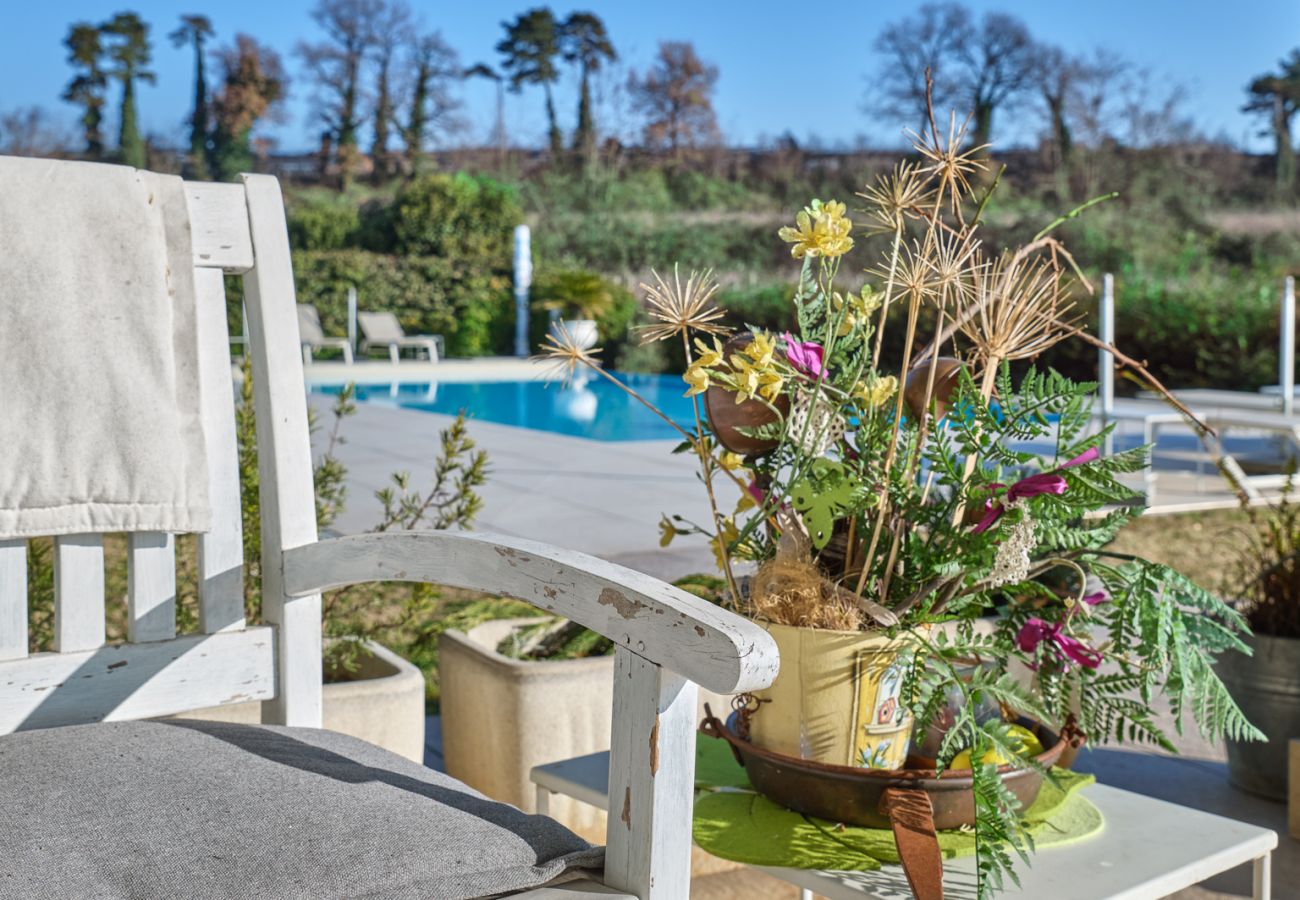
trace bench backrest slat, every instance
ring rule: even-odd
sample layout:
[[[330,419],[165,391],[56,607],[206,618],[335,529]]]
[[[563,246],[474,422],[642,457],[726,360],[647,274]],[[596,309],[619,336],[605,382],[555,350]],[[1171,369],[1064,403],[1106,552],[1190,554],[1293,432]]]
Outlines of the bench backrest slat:
[[[27,541],[20,539],[0,541],[0,660],[15,659],[28,656],[27,585]]]
[[[98,534],[56,536],[54,544],[54,583],[55,597],[53,646],[56,653],[71,652],[94,649],[105,644],[105,590],[103,537]]]

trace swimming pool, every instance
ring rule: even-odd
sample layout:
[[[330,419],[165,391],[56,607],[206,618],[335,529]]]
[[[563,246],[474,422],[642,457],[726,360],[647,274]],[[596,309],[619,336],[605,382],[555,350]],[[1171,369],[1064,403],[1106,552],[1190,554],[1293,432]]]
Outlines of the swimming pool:
[[[665,422],[604,378],[593,376],[565,388],[561,383],[536,380],[357,385],[356,392],[358,402],[452,415],[463,409],[473,419],[603,441],[623,441],[679,439],[680,435]],[[683,396],[686,386],[679,375],[642,375],[614,373],[683,427],[693,428],[692,402]],[[312,385],[313,394],[336,395],[343,385]]]

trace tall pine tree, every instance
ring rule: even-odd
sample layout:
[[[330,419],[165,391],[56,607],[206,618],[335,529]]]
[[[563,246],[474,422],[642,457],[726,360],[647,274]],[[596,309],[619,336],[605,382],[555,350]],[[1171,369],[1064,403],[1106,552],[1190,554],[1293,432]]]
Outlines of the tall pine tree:
[[[123,164],[139,168],[145,167],[147,163],[145,143],[139,129],[135,96],[136,82],[152,83],[156,80],[153,72],[147,69],[151,61],[151,48],[149,40],[149,26],[135,13],[127,12],[118,14],[100,27],[106,40],[108,56],[113,65],[108,74],[122,83],[122,90],[118,150],[118,158]]]
[[[502,23],[507,35],[495,48],[503,57],[502,68],[509,80],[511,91],[519,93],[526,84],[541,85],[544,91],[549,131],[549,143],[553,159],[559,160],[563,153],[563,140],[558,124],[552,94],[552,85],[560,78],[556,58],[559,54],[560,31],[551,9],[542,7],[521,14],[513,23]]]
[[[204,44],[214,33],[210,20],[203,15],[181,15],[181,25],[169,35],[175,47],[192,46],[195,54],[195,86],[193,107],[190,118],[190,144],[188,174],[191,178],[205,180],[210,177],[207,162],[209,150],[210,111],[206,80]]]
[[[102,131],[103,111],[106,99],[107,76],[102,66],[104,50],[100,28],[87,22],[73,24],[64,42],[69,51],[68,61],[76,72],[62,94],[62,99],[82,108],[81,122],[86,156],[93,160],[103,159],[104,153],[104,140]]]
[[[576,129],[572,145],[585,166],[590,165],[595,156],[596,130],[592,108],[590,85],[590,76],[599,69],[603,62],[616,60],[616,53],[601,19],[591,12],[574,12],[567,18],[561,28],[561,48],[565,61],[580,66],[580,90]]]

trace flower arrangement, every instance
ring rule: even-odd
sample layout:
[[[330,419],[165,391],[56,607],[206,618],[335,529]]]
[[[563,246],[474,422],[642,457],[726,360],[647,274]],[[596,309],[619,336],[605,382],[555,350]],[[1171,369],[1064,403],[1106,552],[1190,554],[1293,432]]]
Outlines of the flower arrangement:
[[[1117,477],[1146,466],[1146,447],[1101,455],[1107,430],[1092,430],[1094,386],[1031,368],[1014,378],[1011,363],[1032,359],[1063,339],[1088,339],[1070,296],[1091,286],[1053,232],[1096,200],[1057,218],[1020,248],[995,251],[980,240],[980,220],[1000,180],[954,118],[941,130],[932,117],[911,161],[902,163],[860,193],[862,219],[843,202],[814,200],[779,234],[801,266],[793,301],[797,329],[781,334],[727,328],[712,301],[716,286],[709,272],[656,279],[645,287],[651,317],[643,341],[680,340],[688,363],[683,379],[694,402],[693,422],[673,423],[698,459],[712,519],[704,524],[665,514],[660,523],[662,543],[697,533],[710,540],[729,589],[723,602],[756,619],[793,626],[907,636],[910,647],[899,700],[923,735],[941,723],[934,767],[973,766],[980,897],[995,891],[1031,846],[997,765],[1035,766],[1012,719],[976,714],[990,702],[1094,741],[1145,741],[1173,750],[1151,711],[1159,693],[1179,718],[1187,712],[1208,736],[1257,736],[1211,669],[1216,653],[1244,649],[1245,622],[1232,608],[1166,566],[1107,550],[1118,529],[1141,510]],[[883,248],[858,290],[844,287],[843,265],[864,232]],[[569,369],[587,367],[638,395],[561,335],[542,354]],[[884,346],[901,350],[902,366],[886,372],[881,357]]]

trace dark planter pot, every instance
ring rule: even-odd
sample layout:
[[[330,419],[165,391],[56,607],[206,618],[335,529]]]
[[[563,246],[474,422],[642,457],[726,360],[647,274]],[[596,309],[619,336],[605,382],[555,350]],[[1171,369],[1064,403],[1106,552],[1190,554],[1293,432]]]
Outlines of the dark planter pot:
[[[769,452],[777,446],[778,440],[762,440],[740,433],[739,428],[757,428],[777,421],[789,413],[790,401],[786,395],[780,395],[774,404],[779,413],[760,400],[749,399],[737,404],[735,394],[715,385],[708,388],[704,394],[704,405],[710,425],[719,443],[726,449],[743,456],[759,455]],[[741,352],[753,338],[748,333],[731,337],[724,346],[724,355],[729,359],[732,354]]]
[[[1287,751],[1289,739],[1300,735],[1300,639],[1255,635],[1247,640],[1254,650],[1253,657],[1233,652],[1225,653],[1217,662],[1216,671],[1247,718],[1269,738],[1267,742],[1227,741],[1229,780],[1235,786],[1250,793],[1281,800],[1287,796]]]

